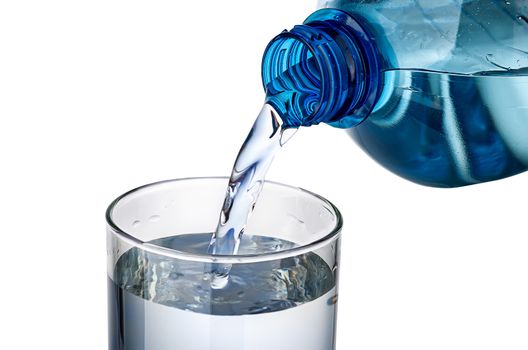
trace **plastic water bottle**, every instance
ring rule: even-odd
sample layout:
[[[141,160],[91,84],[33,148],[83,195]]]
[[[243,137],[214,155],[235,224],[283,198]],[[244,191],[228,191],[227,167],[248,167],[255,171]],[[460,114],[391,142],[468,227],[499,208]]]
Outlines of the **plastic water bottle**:
[[[525,171],[528,166],[528,0],[435,0],[385,0],[369,1],[338,0],[320,2],[322,9],[309,16],[304,23],[280,34],[270,42],[263,56],[262,76],[267,95],[267,102],[278,111],[285,124],[293,127],[314,125],[323,122],[339,128],[345,128],[359,146],[384,167],[409,180],[429,186],[454,187],[500,179]],[[341,150],[343,158],[346,162],[346,150]]]

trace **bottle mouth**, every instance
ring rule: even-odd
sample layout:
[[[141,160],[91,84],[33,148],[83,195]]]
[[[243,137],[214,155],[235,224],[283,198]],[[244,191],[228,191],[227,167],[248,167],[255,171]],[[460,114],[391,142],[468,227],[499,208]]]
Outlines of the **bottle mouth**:
[[[286,126],[308,126],[322,122],[328,123],[334,126],[347,128],[358,124],[369,114],[375,103],[375,98],[379,93],[380,80],[378,56],[369,36],[360,24],[346,12],[334,9],[322,9],[311,15],[302,25],[298,25],[289,31],[284,31],[270,41],[264,53],[262,64],[262,78],[266,94],[266,102],[272,105],[281,116]]]
[[[285,31],[280,34],[271,41],[266,49],[262,65],[262,72],[264,87],[266,91],[266,102],[272,105],[281,116],[286,126],[295,127],[312,125],[318,122],[316,118],[323,102],[322,97],[322,69],[321,62],[317,59],[315,50],[311,43],[293,30],[291,32]]]

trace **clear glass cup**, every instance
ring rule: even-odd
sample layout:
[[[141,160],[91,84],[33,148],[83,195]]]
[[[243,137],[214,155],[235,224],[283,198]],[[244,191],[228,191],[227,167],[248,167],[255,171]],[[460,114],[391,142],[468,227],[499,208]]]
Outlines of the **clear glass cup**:
[[[283,349],[326,350],[335,349],[339,249],[342,220],[337,208],[324,198],[302,189],[267,181],[243,237],[238,256],[209,255],[207,249],[212,233],[216,227],[228,182],[228,178],[190,178],[155,183],[135,189],[117,198],[107,209],[108,285],[109,307],[109,349],[144,350],[210,350],[230,349],[258,350]],[[211,286],[212,272],[219,264],[230,264],[231,269],[227,286],[218,289]]]

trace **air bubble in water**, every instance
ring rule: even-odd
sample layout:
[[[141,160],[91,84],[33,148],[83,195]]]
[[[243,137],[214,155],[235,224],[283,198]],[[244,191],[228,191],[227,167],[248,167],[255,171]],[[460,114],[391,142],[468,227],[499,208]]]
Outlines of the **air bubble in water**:
[[[228,272],[225,274],[219,273],[215,271],[214,270],[211,274],[211,284],[210,284],[212,289],[222,289],[228,284],[229,280],[229,276]]]

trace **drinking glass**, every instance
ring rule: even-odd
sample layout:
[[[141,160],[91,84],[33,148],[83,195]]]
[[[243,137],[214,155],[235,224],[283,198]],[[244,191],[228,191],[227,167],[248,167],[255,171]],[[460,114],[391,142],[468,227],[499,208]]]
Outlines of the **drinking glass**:
[[[127,192],[112,202],[107,211],[108,296],[109,300],[109,349],[114,350],[242,350],[298,349],[309,350],[329,350],[335,348],[336,315],[340,236],[342,220],[338,209],[324,198],[306,190],[272,182],[266,182],[241,241],[238,255],[212,255],[208,253],[208,246],[217,225],[228,182],[228,178],[187,178],[154,183]],[[218,287],[211,283],[219,265],[231,267],[224,287]]]

